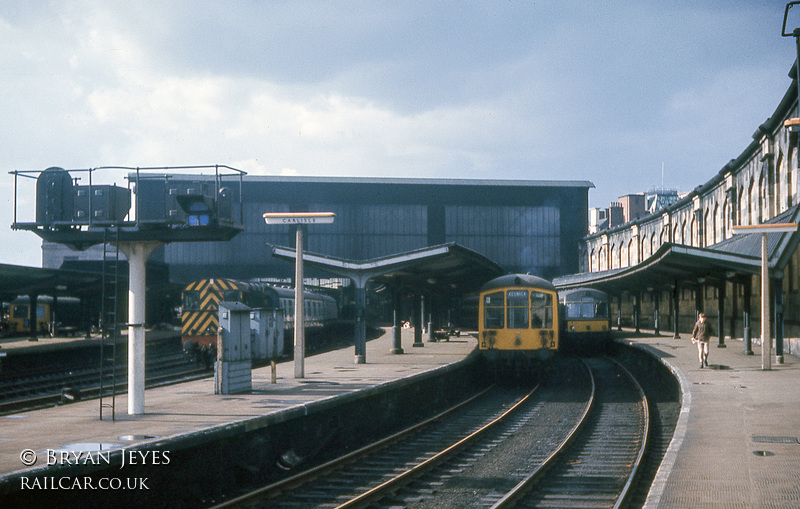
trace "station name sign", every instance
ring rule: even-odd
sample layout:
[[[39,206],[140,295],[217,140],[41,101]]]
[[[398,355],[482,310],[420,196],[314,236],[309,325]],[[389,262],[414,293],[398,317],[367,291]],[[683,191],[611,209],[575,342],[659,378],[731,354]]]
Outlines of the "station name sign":
[[[305,212],[301,213],[264,213],[263,216],[266,223],[271,225],[282,224],[290,225],[295,224],[329,224],[334,222],[335,216],[334,212]]]

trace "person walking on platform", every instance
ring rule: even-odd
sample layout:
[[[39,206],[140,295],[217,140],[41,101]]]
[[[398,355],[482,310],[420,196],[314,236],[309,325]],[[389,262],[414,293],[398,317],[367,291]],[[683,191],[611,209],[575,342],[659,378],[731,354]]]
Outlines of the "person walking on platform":
[[[698,320],[694,326],[692,333],[692,343],[697,344],[700,363],[700,368],[708,367],[709,342],[713,331],[712,330],[711,324],[706,321],[706,317],[704,313],[700,313]]]

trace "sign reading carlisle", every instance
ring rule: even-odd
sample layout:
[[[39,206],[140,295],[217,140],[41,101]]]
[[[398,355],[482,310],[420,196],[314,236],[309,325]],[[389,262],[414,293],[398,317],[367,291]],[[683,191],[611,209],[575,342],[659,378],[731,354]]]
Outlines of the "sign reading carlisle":
[[[334,212],[303,212],[299,213],[264,213],[263,216],[266,224],[329,224],[334,222],[335,216]]]
[[[263,216],[266,223],[270,225],[292,224],[296,225],[296,254],[294,324],[298,324],[294,328],[294,348],[295,378],[304,378],[305,337],[304,330],[305,319],[304,314],[305,307],[304,303],[303,238],[303,224],[329,224],[334,222],[335,212],[299,212],[297,213],[264,213]]]

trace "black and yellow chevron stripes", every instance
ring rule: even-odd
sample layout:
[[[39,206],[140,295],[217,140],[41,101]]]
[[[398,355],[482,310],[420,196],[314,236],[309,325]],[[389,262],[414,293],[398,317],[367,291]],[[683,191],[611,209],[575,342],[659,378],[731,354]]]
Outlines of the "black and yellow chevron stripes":
[[[216,331],[219,326],[218,315],[219,302],[223,299],[225,291],[234,290],[238,288],[235,282],[229,280],[216,278],[200,280],[186,286],[185,291],[195,291],[199,293],[199,310],[183,311],[181,318],[182,322],[182,336],[193,336],[204,335],[207,330]]]
[[[218,319],[218,312],[216,311],[204,311],[186,312],[182,314],[182,335],[187,336],[191,336],[204,335],[205,331],[208,330],[216,331],[219,326]]]

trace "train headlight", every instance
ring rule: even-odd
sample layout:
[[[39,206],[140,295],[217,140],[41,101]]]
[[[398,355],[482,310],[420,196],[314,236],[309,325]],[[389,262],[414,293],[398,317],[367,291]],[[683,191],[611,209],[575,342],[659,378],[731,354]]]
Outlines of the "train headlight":
[[[540,341],[543,348],[547,348],[549,341],[547,336],[548,332],[548,331],[543,329],[541,330],[540,331]]]

